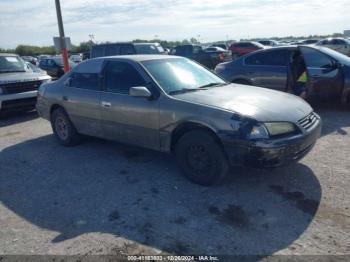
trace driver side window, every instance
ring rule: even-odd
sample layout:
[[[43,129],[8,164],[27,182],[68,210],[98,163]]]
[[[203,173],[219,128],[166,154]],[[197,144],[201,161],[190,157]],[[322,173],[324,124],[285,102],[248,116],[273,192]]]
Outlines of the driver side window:
[[[126,62],[110,61],[106,66],[104,76],[105,74],[105,90],[108,92],[123,94],[129,94],[129,88],[137,86],[145,86],[146,82],[136,69],[130,64]]]

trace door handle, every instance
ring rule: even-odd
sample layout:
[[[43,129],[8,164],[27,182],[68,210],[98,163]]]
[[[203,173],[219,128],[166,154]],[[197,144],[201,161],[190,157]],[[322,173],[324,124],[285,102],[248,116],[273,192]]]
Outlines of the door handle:
[[[111,103],[110,102],[102,101],[101,103],[103,107],[111,107]]]

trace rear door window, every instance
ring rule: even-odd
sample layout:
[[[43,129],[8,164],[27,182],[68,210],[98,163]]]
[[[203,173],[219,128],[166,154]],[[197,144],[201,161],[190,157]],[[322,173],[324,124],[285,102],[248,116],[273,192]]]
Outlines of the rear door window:
[[[239,48],[243,48],[247,47],[247,44],[245,43],[238,43],[233,45],[235,46],[233,47]]]
[[[193,49],[193,53],[195,54],[199,54],[202,50],[202,48],[198,46],[194,46]]]
[[[289,57],[289,51],[287,50],[271,50],[273,51],[262,52],[255,54],[251,55],[245,59],[245,64],[248,65],[252,65],[271,66],[287,66],[289,62],[288,55]]]
[[[123,45],[121,46],[120,47],[120,55],[124,55],[135,54],[135,51],[132,45]]]
[[[100,57],[105,56],[105,46],[103,45],[99,46],[97,45],[92,47],[92,53],[91,51],[92,55],[91,53],[92,58]]]
[[[78,73],[74,72],[72,76],[70,81],[70,85],[68,86],[83,89],[94,90],[99,91],[100,89],[100,79],[98,74],[96,73]]]
[[[190,55],[191,53],[191,47],[189,46],[179,46],[177,47],[176,48],[176,55]]]
[[[107,45],[105,48],[105,56],[108,56],[119,55],[120,50],[118,49],[120,49],[119,45]]]

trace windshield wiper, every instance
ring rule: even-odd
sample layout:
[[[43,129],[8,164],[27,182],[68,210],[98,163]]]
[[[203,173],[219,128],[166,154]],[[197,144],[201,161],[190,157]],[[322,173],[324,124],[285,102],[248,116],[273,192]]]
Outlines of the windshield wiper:
[[[169,92],[170,95],[179,94],[188,92],[192,92],[201,90],[202,89],[194,88],[181,88],[183,89],[174,90]]]
[[[209,87],[220,86],[227,85],[227,83],[215,82],[213,82],[199,87],[197,88],[205,88]]]

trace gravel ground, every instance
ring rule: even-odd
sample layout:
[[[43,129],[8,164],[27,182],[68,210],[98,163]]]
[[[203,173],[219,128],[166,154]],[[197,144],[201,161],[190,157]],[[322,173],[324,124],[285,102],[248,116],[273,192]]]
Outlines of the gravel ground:
[[[289,167],[270,170],[238,169],[232,170],[232,174],[221,186],[206,188],[191,183],[179,173],[171,156],[98,139],[89,139],[79,146],[68,148],[61,147],[55,140],[48,122],[39,118],[33,113],[11,116],[0,119],[0,254],[57,254],[61,255],[112,254],[158,254],[162,253],[183,254],[269,255],[274,254],[333,255],[350,254],[350,113],[333,109],[323,109],[320,113],[324,122],[323,133],[314,149],[299,163]]]

